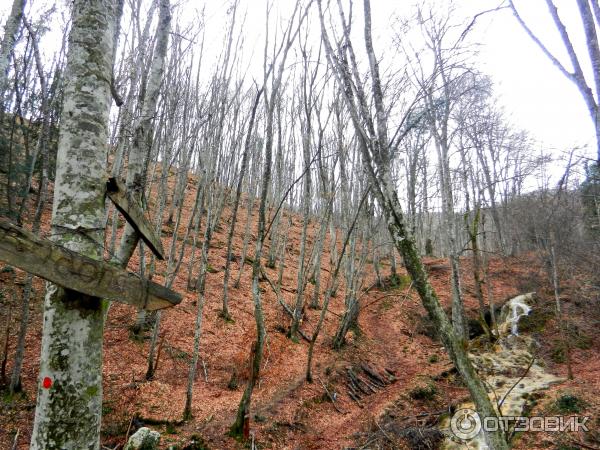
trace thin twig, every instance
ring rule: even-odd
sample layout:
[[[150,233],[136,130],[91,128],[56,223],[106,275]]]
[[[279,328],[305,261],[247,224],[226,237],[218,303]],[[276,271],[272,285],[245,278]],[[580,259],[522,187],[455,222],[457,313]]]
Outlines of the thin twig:
[[[125,439],[125,444],[128,442],[129,434],[130,433],[134,418],[135,418],[135,413],[131,418],[129,423],[128,428],[126,432]]]
[[[526,376],[536,359],[534,356],[523,374],[511,387],[505,394],[501,400],[498,404],[498,407],[500,415],[502,415],[501,409],[502,405],[510,393]]]
[[[20,429],[17,429],[16,434],[15,432],[12,448],[12,450],[17,450],[19,434],[20,434]]]
[[[375,423],[384,436],[388,441],[392,443],[394,442],[391,438],[379,424],[377,420],[374,417],[373,419],[374,423]]]

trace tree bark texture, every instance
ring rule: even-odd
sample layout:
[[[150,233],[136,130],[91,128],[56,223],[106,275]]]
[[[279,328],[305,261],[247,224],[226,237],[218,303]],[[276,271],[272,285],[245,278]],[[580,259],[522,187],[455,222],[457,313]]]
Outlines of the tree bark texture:
[[[69,40],[69,50],[65,76],[66,82],[59,139],[52,219],[52,237],[59,244],[93,259],[102,259],[105,210],[104,205],[105,184],[101,181],[106,167],[109,111],[111,100],[110,85],[116,17],[113,0],[75,0],[73,7],[72,28]],[[30,449],[99,449],[102,399],[102,368],[103,306],[101,299],[80,294],[48,283],[44,306],[44,314],[38,394]]]

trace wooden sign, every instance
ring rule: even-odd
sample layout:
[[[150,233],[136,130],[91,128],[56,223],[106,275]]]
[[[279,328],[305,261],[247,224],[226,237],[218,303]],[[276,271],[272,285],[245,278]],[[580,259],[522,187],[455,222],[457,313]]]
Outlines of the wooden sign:
[[[133,200],[127,191],[126,186],[115,178],[109,178],[107,182],[107,194],[118,210],[122,213],[129,224],[138,232],[145,243],[160,260],[164,260],[164,250],[160,239],[155,234],[151,225],[144,215],[143,211],[136,201]]]
[[[131,305],[141,309],[154,310],[175,306],[182,301],[182,297],[177,293],[165,287],[147,280],[103,261],[98,261],[67,249],[47,239],[41,238],[24,229],[19,227],[0,217],[0,260],[66,288],[88,295],[107,299]]]

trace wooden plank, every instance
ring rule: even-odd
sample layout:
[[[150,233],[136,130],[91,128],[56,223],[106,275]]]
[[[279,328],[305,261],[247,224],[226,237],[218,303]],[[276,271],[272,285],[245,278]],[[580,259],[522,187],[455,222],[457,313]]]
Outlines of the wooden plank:
[[[134,274],[102,261],[98,261],[69,250],[47,239],[41,238],[0,217],[0,260],[66,288],[88,295],[107,299],[132,305],[140,309],[155,310],[170,307],[180,303],[182,298],[179,294],[158,284],[141,278]]]
[[[138,232],[145,243],[160,260],[164,260],[164,250],[160,238],[154,232],[152,226],[146,218],[142,209],[130,196],[125,185],[115,178],[109,178],[107,182],[107,194],[116,207],[123,215],[129,224]]]

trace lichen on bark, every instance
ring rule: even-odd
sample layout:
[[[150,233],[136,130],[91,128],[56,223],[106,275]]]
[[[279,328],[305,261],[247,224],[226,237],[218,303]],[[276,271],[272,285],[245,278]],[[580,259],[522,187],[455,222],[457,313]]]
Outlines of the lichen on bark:
[[[69,40],[69,51],[65,76],[66,82],[60,128],[52,219],[52,239],[61,245],[92,258],[101,260],[103,251],[104,187],[103,178],[106,164],[109,110],[111,101],[110,80],[116,20],[114,2],[110,0],[75,0],[73,7],[73,24]],[[102,396],[102,363],[103,305],[100,299],[77,293],[48,283],[44,306],[44,316],[37,403],[30,449],[99,449]],[[41,383],[48,378],[51,384]]]

